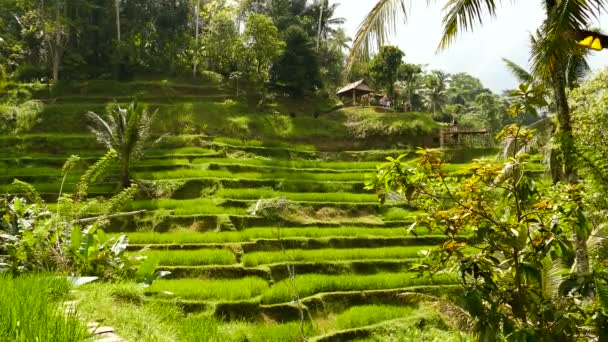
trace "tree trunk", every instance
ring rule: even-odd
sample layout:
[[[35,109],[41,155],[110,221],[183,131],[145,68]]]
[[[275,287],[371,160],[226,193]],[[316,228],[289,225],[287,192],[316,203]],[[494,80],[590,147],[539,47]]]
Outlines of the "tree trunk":
[[[115,10],[116,24],[117,40],[119,46],[121,42],[121,34],[120,15],[120,0],[115,0]]]
[[[131,185],[130,174],[130,166],[128,161],[124,161],[123,163],[121,175],[121,184],[123,188],[127,188]]]
[[[52,70],[53,76],[53,82],[56,86],[58,84],[59,78],[59,72],[60,58],[58,49],[57,50],[57,47],[53,53],[53,72]]]
[[[562,58],[556,65],[552,78],[553,88],[555,96],[558,126],[555,136],[559,146],[559,151],[562,167],[563,180],[575,185],[578,181],[575,165],[576,150],[572,130],[571,115],[566,93],[565,64]],[[586,242],[588,238],[584,231],[583,227],[578,227],[572,226],[574,236],[575,256],[577,268],[577,272],[582,275],[589,274],[590,272],[589,254]],[[558,182],[558,179],[553,180]]]
[[[194,17],[195,23],[195,50],[194,54],[193,71],[193,77],[196,77],[197,71],[198,62],[198,58],[197,53],[198,55],[199,39],[199,31],[200,17],[199,19],[200,13],[200,0],[197,0],[196,4],[195,5],[195,19]]]
[[[320,13],[318,27],[317,40],[316,49],[318,53],[320,46],[322,31],[322,23],[324,7],[325,0],[320,0]]]

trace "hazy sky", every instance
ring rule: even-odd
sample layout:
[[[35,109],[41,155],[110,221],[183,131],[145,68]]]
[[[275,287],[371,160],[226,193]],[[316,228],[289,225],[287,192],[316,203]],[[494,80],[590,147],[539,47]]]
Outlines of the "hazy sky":
[[[441,20],[443,16],[442,7],[446,1],[433,1],[429,7],[426,6],[427,0],[410,0],[411,5],[407,22],[399,24],[398,33],[391,38],[391,43],[399,46],[406,53],[405,60],[410,63],[427,64],[429,69],[441,69],[450,73],[467,72],[481,79],[485,86],[497,92],[516,86],[518,82],[509,74],[502,61],[503,57],[510,59],[523,66],[528,66],[529,44],[529,35],[537,29],[541,22],[544,14],[540,1],[520,0],[513,3],[504,0],[497,10],[497,18],[488,17],[483,26],[477,26],[474,31],[460,35],[452,46],[447,50],[435,53],[442,34]],[[335,16],[347,18],[345,26],[348,34],[353,37],[366,14],[373,8],[377,0],[329,0],[333,3],[341,3]],[[608,65],[608,50],[592,53],[590,64],[594,70]],[[602,23],[597,22],[593,26],[601,26],[605,32],[608,27],[608,17],[604,15]]]

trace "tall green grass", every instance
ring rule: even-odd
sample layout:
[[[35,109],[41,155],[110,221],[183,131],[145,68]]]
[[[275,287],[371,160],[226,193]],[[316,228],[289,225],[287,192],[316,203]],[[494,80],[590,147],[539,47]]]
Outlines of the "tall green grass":
[[[17,278],[12,278],[0,273],[0,341],[83,341],[87,335],[86,329],[75,313],[66,314],[61,307],[60,300],[68,293],[70,286],[65,278],[35,275],[24,276]]]
[[[149,257],[158,260],[159,265],[168,266],[189,266],[212,265],[227,265],[235,263],[236,261],[234,254],[228,250],[224,249],[201,249],[199,250],[175,250],[169,251],[151,250],[144,253]]]
[[[131,208],[134,210],[148,210],[148,211],[161,209],[172,210],[175,215],[200,215],[204,214],[217,215],[223,214],[232,215],[246,215],[247,211],[243,208],[225,207],[218,206],[212,199],[196,199],[184,200],[163,199],[159,200],[147,200],[135,201],[131,203]]]
[[[285,253],[281,252],[260,252],[248,253],[244,255],[242,261],[245,266],[249,267],[286,261],[301,261],[314,262],[327,261],[350,260],[389,259],[412,258],[417,257],[419,251],[426,248],[429,249],[433,247],[425,246],[409,246],[407,247],[362,248],[354,249],[344,249],[296,250],[287,250]]]
[[[279,230],[276,228],[251,228],[242,231],[232,232],[191,232],[187,231],[183,232],[159,233],[154,232],[136,233],[128,233],[130,243],[135,244],[166,244],[205,243],[219,243],[242,242],[252,241],[258,239],[275,239],[279,236]],[[283,238],[292,238],[296,237],[313,238],[336,237],[397,237],[406,236],[407,234],[403,228],[359,228],[353,227],[327,228],[307,227],[305,228],[281,228],[280,235]]]
[[[437,276],[432,279],[424,277],[419,277],[418,273],[380,273],[372,275],[319,275],[313,274],[297,275],[295,283],[301,298],[324,292],[349,291],[357,291],[383,289],[395,289],[413,286],[429,285],[434,284],[451,284],[455,282],[455,278],[449,275]],[[265,292],[262,298],[262,303],[278,303],[291,301],[293,298],[293,293],[290,279],[286,279],[272,286],[269,290]]]
[[[296,193],[284,192],[262,189],[221,189],[214,195],[224,198],[248,200],[254,200],[262,198],[266,198],[283,197],[293,201],[329,202],[378,202],[376,194],[364,194],[340,192],[334,193],[316,193],[312,192],[308,193]]]
[[[293,322],[281,324],[265,324],[261,322],[256,324],[239,322],[226,325],[224,330],[226,332],[224,341],[235,342],[283,342],[302,341],[299,322]],[[306,322],[304,326],[304,333],[307,337],[315,334],[314,328],[311,324]]]
[[[153,283],[146,291],[148,293],[156,293],[164,291],[169,292],[178,297],[186,299],[211,300],[227,300],[231,301],[249,299],[260,295],[269,288],[268,282],[264,279],[253,277],[240,278],[242,279],[226,280],[190,279],[168,280],[159,280]]]
[[[416,308],[409,306],[372,305],[366,305],[353,307],[339,314],[336,318],[336,324],[339,329],[348,329],[361,327],[374,324],[393,319],[410,316],[416,312]]]

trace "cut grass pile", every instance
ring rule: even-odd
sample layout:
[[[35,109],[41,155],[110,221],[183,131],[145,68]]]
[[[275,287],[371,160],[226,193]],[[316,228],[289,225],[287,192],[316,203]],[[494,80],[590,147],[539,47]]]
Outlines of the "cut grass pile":
[[[433,248],[428,246],[409,246],[407,247],[362,248],[354,249],[344,249],[296,250],[287,250],[285,253],[281,252],[260,252],[248,253],[244,255],[242,261],[245,266],[250,267],[287,261],[294,261],[298,262],[302,261],[313,262],[329,261],[350,260],[391,259],[417,258],[419,250]]]
[[[295,283],[301,298],[324,292],[349,291],[358,291],[382,289],[395,289],[413,286],[417,286],[435,284],[452,284],[456,281],[454,277],[448,275],[432,277],[434,278],[421,277],[416,273],[380,273],[372,275],[323,275],[311,274],[297,275]],[[262,303],[279,303],[288,302],[293,299],[293,294],[291,280],[287,279],[279,282],[266,291],[262,298]]]
[[[166,266],[189,266],[212,265],[227,265],[234,264],[236,261],[234,254],[230,251],[225,249],[202,249],[198,250],[183,250],[163,251],[157,250],[146,251],[145,254],[149,257],[158,260],[159,265]]]
[[[170,292],[176,296],[186,299],[209,300],[225,300],[232,301],[249,299],[260,295],[266,291],[269,287],[268,281],[255,277],[240,278],[242,279],[225,280],[189,279],[167,280],[159,280],[153,283],[145,292],[151,294],[165,291]]]
[[[223,198],[247,200],[256,200],[262,198],[271,198],[282,197],[294,201],[327,202],[337,202],[364,203],[377,202],[379,198],[374,194],[364,194],[340,192],[336,193],[316,193],[312,192],[308,193],[296,193],[284,192],[262,189],[220,189],[215,195]]]
[[[373,305],[366,305],[353,307],[341,313],[336,318],[336,324],[339,329],[348,329],[361,327],[378,323],[389,320],[413,315],[417,310],[417,308],[410,306]]]
[[[153,232],[137,233],[128,233],[130,244],[162,244],[211,243],[245,242],[260,239],[276,239],[279,235],[278,228],[252,228],[236,232],[182,232],[160,233]],[[302,237],[307,238],[342,237],[396,237],[407,236],[404,228],[357,228],[353,227],[327,228],[305,227],[307,228],[282,228],[280,233],[282,238]]]
[[[65,278],[50,276],[30,275],[13,278],[0,273],[0,341],[18,341],[22,342],[37,341],[83,341],[87,335],[86,328],[75,313],[66,315],[59,301],[68,294],[70,286]]]
[[[246,209],[240,208],[218,206],[214,200],[210,199],[196,199],[184,200],[163,199],[159,200],[149,200],[135,201],[131,203],[131,208],[134,210],[146,210],[150,211],[159,209],[172,210],[174,215],[204,215],[202,214],[219,215],[225,214],[228,215],[247,215]]]

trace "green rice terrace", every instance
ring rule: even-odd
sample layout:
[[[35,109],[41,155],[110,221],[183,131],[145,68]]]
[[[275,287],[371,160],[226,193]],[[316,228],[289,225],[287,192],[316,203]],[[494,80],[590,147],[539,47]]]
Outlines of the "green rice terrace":
[[[422,303],[405,305],[397,294],[407,291],[445,295],[456,292],[454,276],[420,277],[408,270],[421,256],[420,252],[441,243],[445,237],[420,229],[415,236],[406,232],[418,211],[405,203],[390,201],[381,206],[376,195],[364,189],[366,180],[386,157],[407,154],[411,163],[416,163],[415,147],[436,145],[437,124],[425,114],[376,113],[373,109],[336,109],[337,104],[314,100],[296,104],[281,102],[268,113],[249,112],[246,105],[230,99],[220,88],[158,82],[111,83],[89,82],[72,89],[63,89],[61,97],[41,92],[42,109],[32,121],[31,133],[0,137],[1,191],[14,192],[14,178],[32,184],[54,211],[62,182],[62,164],[74,153],[84,162],[64,179],[63,192],[74,192],[82,172],[106,152],[87,131],[86,111],[102,112],[106,102],[136,96],[158,112],[152,129],[155,135],[165,134],[133,168],[132,178],[141,186],[135,198],[124,211],[140,214],[113,219],[106,232],[115,237],[127,233],[130,253],[145,249],[144,255],[158,262],[159,270],[172,272],[145,289],[130,284],[94,284],[81,286],[73,296],[82,303],[78,310],[88,320],[115,327],[117,333],[128,340],[241,341],[296,341],[303,335],[317,341],[375,340],[392,333],[415,340],[429,334],[450,340],[466,337],[455,331],[435,309]],[[497,151],[490,149],[450,150],[453,162],[448,171],[456,175],[472,158],[493,157]],[[117,192],[118,167],[89,188],[89,197],[109,197]],[[265,204],[278,202],[290,207],[280,218],[259,214]],[[371,130],[391,132],[384,135],[356,131],[360,121]],[[84,209],[90,216],[97,213],[94,205]]]

